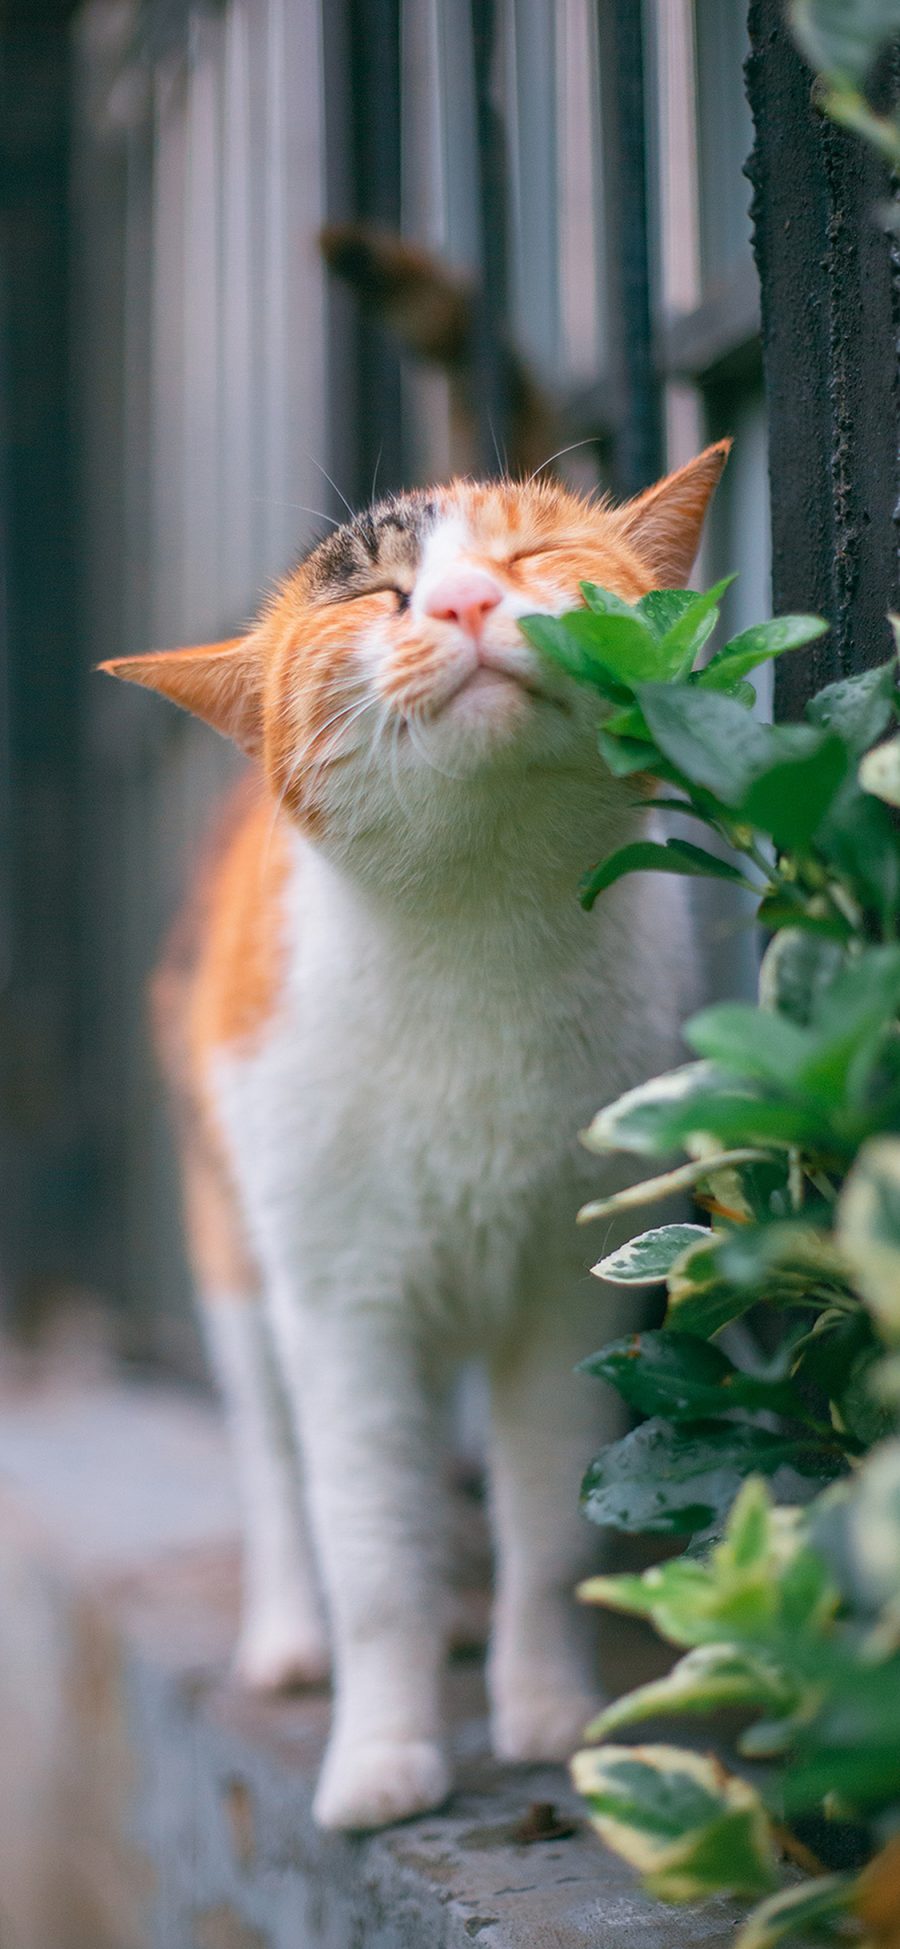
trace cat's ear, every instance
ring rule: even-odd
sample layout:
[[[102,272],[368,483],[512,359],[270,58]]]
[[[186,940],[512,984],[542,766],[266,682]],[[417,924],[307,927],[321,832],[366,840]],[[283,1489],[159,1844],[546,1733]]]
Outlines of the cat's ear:
[[[659,587],[682,587],[687,583],[696,554],[709,502],[723,470],[732,442],[725,438],[704,450],[700,455],[649,488],[618,510],[618,519],[626,538]]]
[[[157,691],[210,724],[251,756],[259,752],[262,740],[263,659],[257,639],[252,635],[214,644],[110,660],[98,666],[102,671]]]

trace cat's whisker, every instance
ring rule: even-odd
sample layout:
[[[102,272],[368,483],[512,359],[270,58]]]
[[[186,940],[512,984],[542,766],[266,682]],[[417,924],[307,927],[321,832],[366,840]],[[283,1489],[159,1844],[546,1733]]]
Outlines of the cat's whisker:
[[[335,714],[322,726],[317,728],[297,754],[291,767],[286,783],[288,789],[313,751],[309,779],[315,783],[322,771],[345,742],[346,735],[356,720],[361,717],[369,705],[370,699],[366,696],[356,699]],[[334,731],[331,738],[320,744],[329,728],[341,723],[341,730]]]
[[[427,726],[413,707],[406,716],[412,744],[423,760],[433,771],[454,782],[459,782],[464,778],[464,774],[439,765],[427,749],[424,739],[427,735]],[[424,735],[423,740],[416,736],[417,727]]]
[[[309,782],[312,789],[317,787],[322,773],[334,762],[336,756],[348,756],[359,748],[359,740],[354,746],[347,743],[347,734],[365,713],[370,704],[367,698],[360,701],[347,717],[347,720],[315,757],[309,773]],[[299,764],[292,768],[294,777],[300,768]]]
[[[382,704],[371,738],[369,751],[358,780],[351,821],[352,831],[354,838],[363,828],[363,816],[365,804],[365,798],[373,766],[380,752],[382,742],[390,717],[390,704],[385,700]]]
[[[308,451],[308,456],[321,473],[346,508],[352,524],[358,519],[358,515],[346,497],[326,469],[314,454]]]
[[[341,731],[335,734],[315,761],[310,774],[310,787],[314,791],[320,775],[353,722],[363,715],[370,702],[368,695],[355,700],[336,713],[304,743],[292,761],[277,799],[260,858],[264,867],[267,861],[274,831],[291,789],[314,743],[331,727],[343,719],[348,719]]]
[[[400,790],[399,771],[399,742],[403,721],[396,715],[393,720],[389,747],[391,780],[397,804],[406,821],[411,824],[415,816],[411,811]]]
[[[508,456],[504,450],[502,455],[492,418],[488,415],[488,425],[499,470],[502,475],[508,475],[509,469]]]
[[[258,495],[253,497],[254,504],[299,511],[325,522],[335,528],[341,526],[341,522],[336,518],[319,509],[295,501],[273,496]]]
[[[374,503],[375,499],[377,479],[380,466],[383,454],[383,440],[379,448],[373,472],[372,484],[370,494],[370,503]]]
[[[594,444],[594,436],[588,436],[570,444],[552,454],[531,473],[524,482],[524,486],[529,486],[548,467],[556,460],[587,445]]]

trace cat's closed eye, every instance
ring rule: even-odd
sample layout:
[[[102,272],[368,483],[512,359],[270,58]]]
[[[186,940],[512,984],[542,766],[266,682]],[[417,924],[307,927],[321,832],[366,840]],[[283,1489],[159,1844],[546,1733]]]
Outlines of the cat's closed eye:
[[[397,607],[398,613],[408,608],[410,600],[410,592],[398,584],[389,580],[385,580],[376,583],[370,588],[361,593],[366,597],[384,593],[394,595],[397,599]]]
[[[523,547],[507,558],[507,566],[514,566],[543,555],[554,553],[558,547],[558,543],[545,543],[541,544],[533,544]]]

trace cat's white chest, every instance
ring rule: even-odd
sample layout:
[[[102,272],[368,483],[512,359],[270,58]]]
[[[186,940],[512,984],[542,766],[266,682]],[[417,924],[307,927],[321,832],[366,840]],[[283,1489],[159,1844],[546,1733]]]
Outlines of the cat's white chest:
[[[386,926],[303,862],[288,907],[287,965],[279,1011],[254,1051],[221,1059],[215,1074],[216,1093],[254,1241],[270,1268],[295,1268],[312,1291],[359,1290],[368,1282],[407,1291],[445,1311],[457,1304],[495,1313],[527,1261],[535,1280],[552,1279],[553,1257],[576,1255],[575,1212],[596,1173],[577,1136],[599,1101],[632,1077],[624,1026],[626,995],[634,1009],[635,980],[621,964],[621,945],[585,932],[585,952],[558,953],[553,939],[505,925],[501,915],[448,927],[444,937]]]

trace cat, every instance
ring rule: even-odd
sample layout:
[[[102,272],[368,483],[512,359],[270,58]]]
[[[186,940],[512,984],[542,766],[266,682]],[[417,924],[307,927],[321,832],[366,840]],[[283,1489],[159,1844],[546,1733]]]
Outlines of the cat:
[[[254,761],[257,791],[235,816],[196,910],[192,935],[158,991],[159,1034],[179,1099],[187,1228],[192,1261],[234,1438],[247,1534],[238,1672],[263,1689],[335,1675],[334,1721],[314,1804],[325,1828],[371,1828],[440,1805],[452,1786],[438,1699],[445,1651],[438,1398],[450,1364],[478,1354],[490,1377],[489,1478],[498,1567],[488,1677],[494,1751],[507,1760],[555,1760],[569,1754],[595,1704],[595,1652],[572,1588],[592,1563],[592,1532],[578,1511],[578,1481],[598,1442],[597,1385],[572,1369],[617,1327],[614,1293],[590,1278],[575,1211],[604,1175],[577,1139],[598,1104],[672,1061],[692,973],[690,921],[677,881],[624,879],[589,916],[575,898],[580,872],[640,828],[633,781],[615,780],[598,758],[593,702],[529,648],[516,619],[573,608],[589,579],[632,601],[651,587],[686,584],[729,442],[721,441],[623,507],[590,501],[546,480],[453,483],[386,499],[318,543],[278,590],[244,640],[116,660],[101,667],[164,694],[234,740]]]

